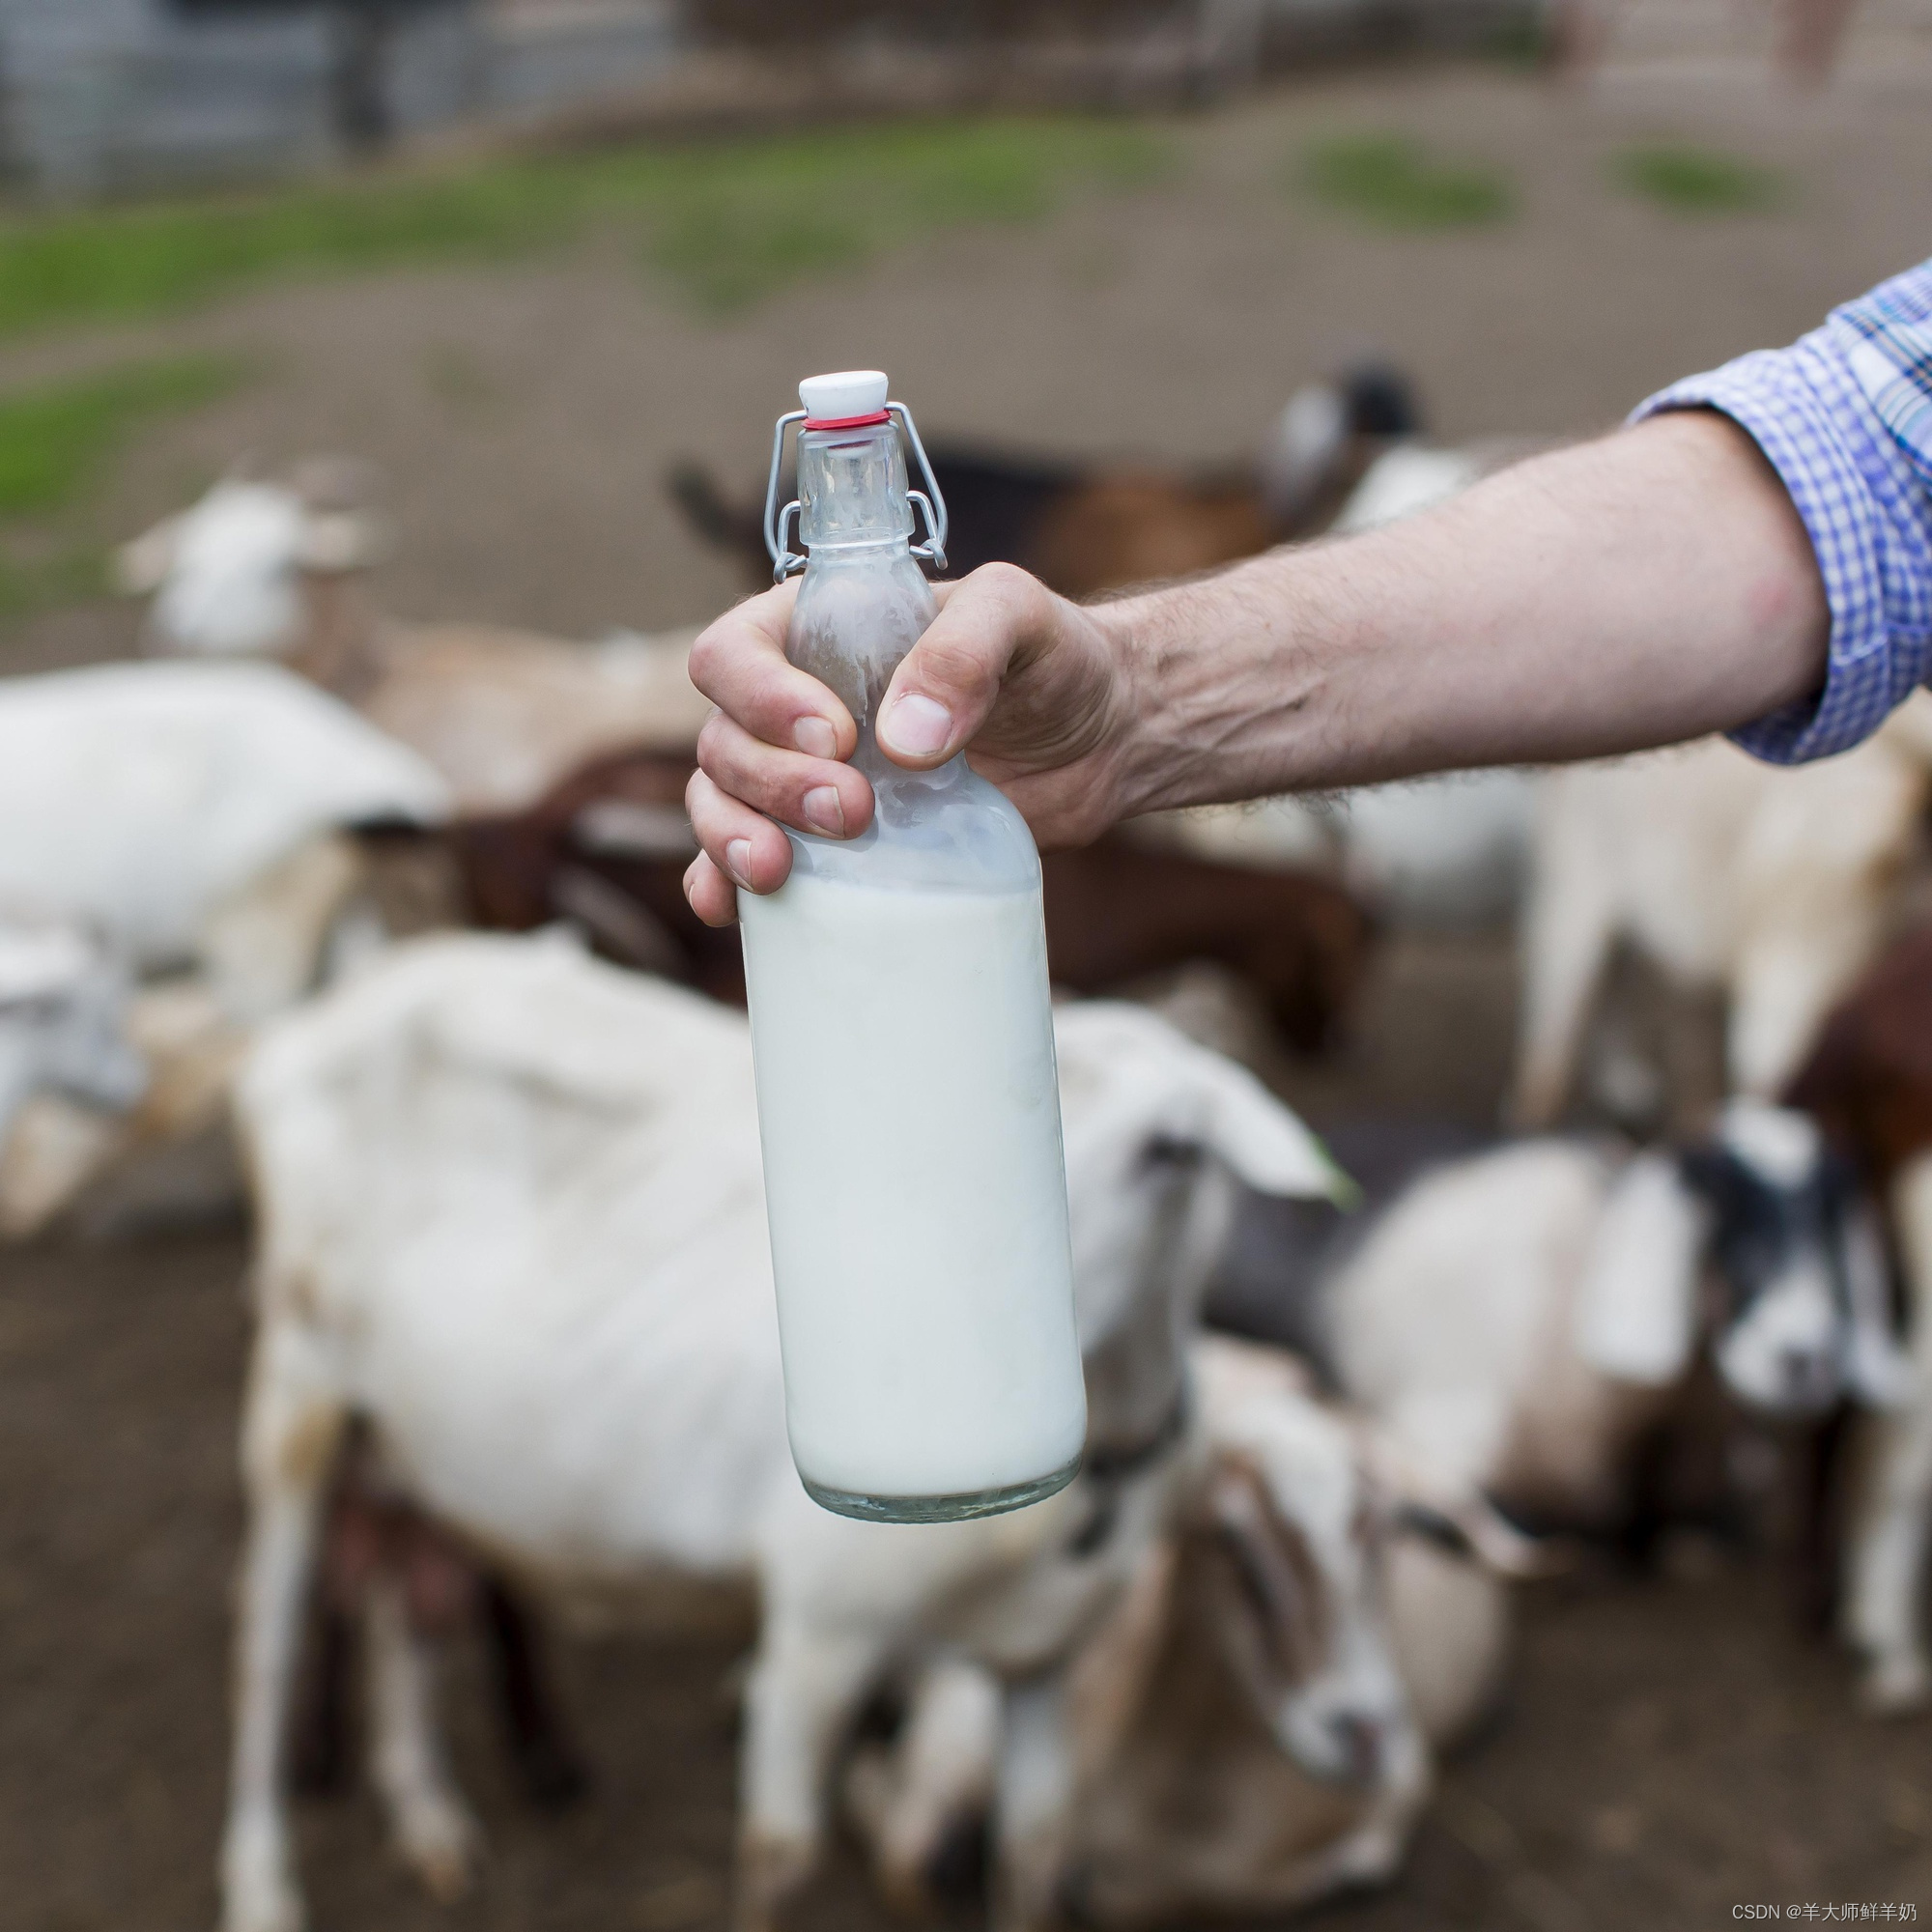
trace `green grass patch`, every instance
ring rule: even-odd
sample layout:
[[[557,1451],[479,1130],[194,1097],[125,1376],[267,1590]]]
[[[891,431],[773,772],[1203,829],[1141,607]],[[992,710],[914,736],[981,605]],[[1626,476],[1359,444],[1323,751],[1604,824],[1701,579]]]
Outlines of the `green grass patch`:
[[[1716,152],[1684,145],[1659,145],[1629,150],[1612,159],[1612,176],[1623,187],[1673,212],[1693,214],[1763,212],[1784,205],[1790,198],[1790,181],[1776,170]]]
[[[1048,216],[1071,187],[1083,182],[1119,189],[1154,179],[1170,161],[1170,146],[1147,131],[1096,122],[1034,120],[900,126],[833,131],[730,150],[653,157],[646,258],[703,306],[719,312],[748,306],[797,279],[856,268],[892,246],[965,223],[1030,223]]]
[[[425,261],[496,258],[542,248],[601,216],[636,224],[646,259],[707,308],[738,307],[800,277],[853,265],[908,237],[965,221],[1021,221],[1046,214],[1077,182],[1122,186],[1148,180],[1167,162],[1171,144],[1151,132],[1096,120],[1013,118],[832,129],[682,149],[630,149],[548,158],[503,157],[448,174],[394,173],[239,196],[0,220],[0,334],[63,324],[143,319],[274,275],[344,273]]]
[[[91,545],[70,544],[52,555],[24,562],[0,554],[0,624],[18,623],[48,611],[88,601],[105,594],[107,587],[106,554]]]
[[[134,363],[0,395],[0,517],[40,515],[69,507],[96,479],[100,469],[139,421],[156,413],[196,406],[226,392],[239,378],[239,367],[229,358],[194,355]]]
[[[1480,163],[1440,159],[1407,137],[1366,133],[1335,137],[1310,145],[1301,157],[1297,176],[1301,184],[1328,205],[1374,225],[1394,230],[1431,230],[1499,222],[1514,213],[1515,197],[1510,182],[1499,170]]]
[[[106,469],[140,425],[156,415],[205,404],[231,389],[243,371],[229,357],[193,355],[152,359],[0,393],[0,621],[14,621],[100,594],[105,582],[104,557],[99,544],[79,533],[70,513],[81,507]]]

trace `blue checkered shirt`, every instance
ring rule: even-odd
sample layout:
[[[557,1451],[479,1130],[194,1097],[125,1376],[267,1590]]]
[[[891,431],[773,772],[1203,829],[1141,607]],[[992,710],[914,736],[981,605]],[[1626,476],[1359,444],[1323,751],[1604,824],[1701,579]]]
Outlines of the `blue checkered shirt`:
[[[1752,436],[1784,483],[1810,535],[1828,596],[1832,621],[1826,681],[1816,696],[1764,718],[1734,734],[1741,746],[1766,759],[1793,763],[1840,752],[1863,739],[1932,672],[1932,259],[1832,312],[1824,325],[1786,349],[1750,353],[1715,371],[1679,382],[1642,404],[1632,420],[1675,408],[1707,407],[1727,414]]]

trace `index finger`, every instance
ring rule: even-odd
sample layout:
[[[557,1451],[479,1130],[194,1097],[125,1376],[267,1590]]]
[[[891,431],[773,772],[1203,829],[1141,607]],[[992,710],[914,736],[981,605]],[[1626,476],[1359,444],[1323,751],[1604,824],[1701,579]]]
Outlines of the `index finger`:
[[[857,746],[857,727],[847,707],[830,688],[789,663],[784,654],[785,639],[798,588],[795,581],[751,598],[720,617],[697,638],[691,650],[688,672],[695,687],[750,734],[774,747],[818,758],[848,759]]]

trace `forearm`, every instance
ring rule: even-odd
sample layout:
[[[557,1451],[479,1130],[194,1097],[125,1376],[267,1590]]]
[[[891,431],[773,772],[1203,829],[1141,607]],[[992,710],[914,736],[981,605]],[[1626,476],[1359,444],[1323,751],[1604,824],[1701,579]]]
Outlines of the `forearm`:
[[[1813,692],[1823,680],[1831,616],[1810,542],[1786,492],[1747,437],[1721,416],[1674,415],[1506,470],[1439,509],[1375,534],[1274,553],[1218,576],[1098,607],[1075,607],[1011,566],[988,565],[945,592],[942,611],[895,674],[876,724],[882,749],[908,768],[933,767],[961,749],[1022,808],[1043,848],[1089,841],[1117,820],[1159,808],[1350,784],[1481,764],[1561,760],[1663,744],[1760,718]],[[735,885],[770,892],[785,878],[792,855],[779,824],[832,837],[861,833],[872,816],[872,788],[850,763],[858,724],[836,696],[783,658],[790,599],[777,591],[728,612],[693,649],[693,678],[722,707],[703,732],[688,806],[704,850],[688,882],[694,905],[714,923],[732,918]]]
[[[1135,733],[1121,761],[1120,811],[1367,781],[1450,768],[1609,754],[1741,724],[1813,691],[1823,679],[1830,614],[1810,544],[1783,488],[1744,432],[1718,415],[1688,412],[1519,465],[1429,515],[1359,538],[1273,553],[1214,579],[1125,600],[1094,613],[1116,639],[1134,692]]]

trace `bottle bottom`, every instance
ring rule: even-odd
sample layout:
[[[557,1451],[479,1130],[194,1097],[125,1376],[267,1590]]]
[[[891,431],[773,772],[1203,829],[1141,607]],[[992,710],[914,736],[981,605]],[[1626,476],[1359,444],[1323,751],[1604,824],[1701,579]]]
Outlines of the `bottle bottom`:
[[[799,1471],[808,1495],[827,1511],[861,1520],[902,1523],[939,1523],[986,1517],[1020,1509],[1048,1498],[1068,1485],[1081,1467],[1079,1454],[1052,1472],[1003,1488],[949,1494],[890,1496],[857,1493],[821,1485]]]

